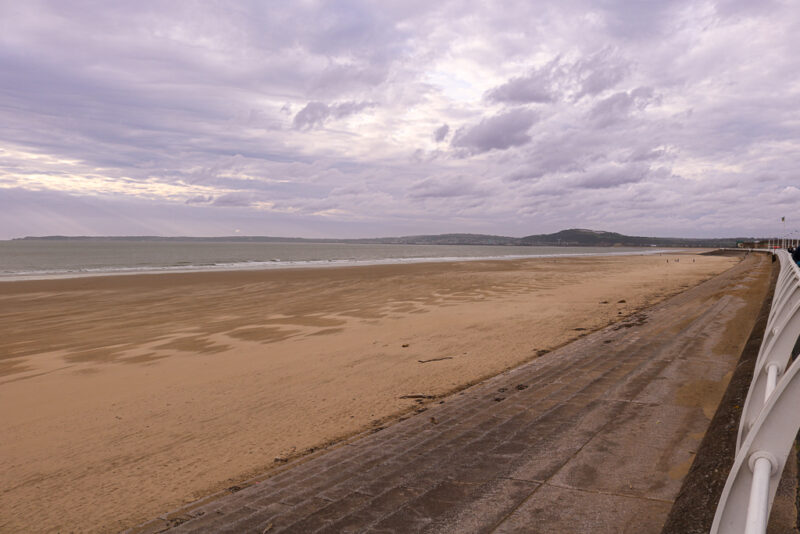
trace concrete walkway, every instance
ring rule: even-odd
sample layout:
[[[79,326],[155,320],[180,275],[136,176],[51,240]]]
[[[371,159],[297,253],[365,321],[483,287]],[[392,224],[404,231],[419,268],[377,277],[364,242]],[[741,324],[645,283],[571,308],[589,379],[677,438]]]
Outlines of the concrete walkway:
[[[392,532],[530,532],[659,533],[751,329],[768,287],[769,257],[751,255],[733,269],[656,306],[582,338],[536,360],[431,405],[427,410],[378,432],[289,465],[275,475],[190,506],[138,528],[132,532]]]

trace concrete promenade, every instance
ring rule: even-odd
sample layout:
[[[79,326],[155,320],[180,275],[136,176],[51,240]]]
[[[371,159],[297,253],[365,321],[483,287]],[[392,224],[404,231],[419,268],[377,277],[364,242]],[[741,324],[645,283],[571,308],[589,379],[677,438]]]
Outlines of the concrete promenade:
[[[744,346],[768,288],[771,258],[752,254],[730,270],[660,304],[579,339],[540,358],[446,398],[427,401],[424,411],[379,431],[282,467],[273,475],[197,503],[136,528],[131,532],[393,532],[535,532],[659,533]]]

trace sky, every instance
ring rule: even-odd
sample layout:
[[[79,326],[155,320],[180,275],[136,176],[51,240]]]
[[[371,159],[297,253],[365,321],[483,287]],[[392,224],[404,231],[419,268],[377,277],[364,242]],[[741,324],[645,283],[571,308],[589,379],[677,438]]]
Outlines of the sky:
[[[782,235],[800,235],[800,2],[643,0],[482,1],[156,1],[0,0],[0,239],[34,235],[261,235],[334,238],[392,236],[459,232],[522,236],[578,227],[647,236],[719,237]]]

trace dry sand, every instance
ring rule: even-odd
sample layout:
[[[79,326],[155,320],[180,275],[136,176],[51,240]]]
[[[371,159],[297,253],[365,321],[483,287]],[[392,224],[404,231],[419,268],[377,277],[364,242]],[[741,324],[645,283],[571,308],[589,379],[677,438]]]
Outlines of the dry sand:
[[[663,299],[731,267],[739,258],[671,254],[662,256],[628,256],[416,264],[322,269],[146,275],[0,283],[0,484],[0,531],[117,531],[271,469],[287,458],[385,423],[420,406],[406,395],[441,395],[497,373]]]

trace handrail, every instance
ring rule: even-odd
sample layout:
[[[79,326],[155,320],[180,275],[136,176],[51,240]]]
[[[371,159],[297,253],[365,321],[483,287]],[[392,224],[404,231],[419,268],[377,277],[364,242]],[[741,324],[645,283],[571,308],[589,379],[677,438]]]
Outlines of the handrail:
[[[775,251],[781,264],[766,328],[740,422],[734,463],[723,490],[711,530],[711,534],[765,534],[771,507],[784,466],[800,427],[800,357],[792,363],[792,350],[800,335],[800,270],[786,250]]]

